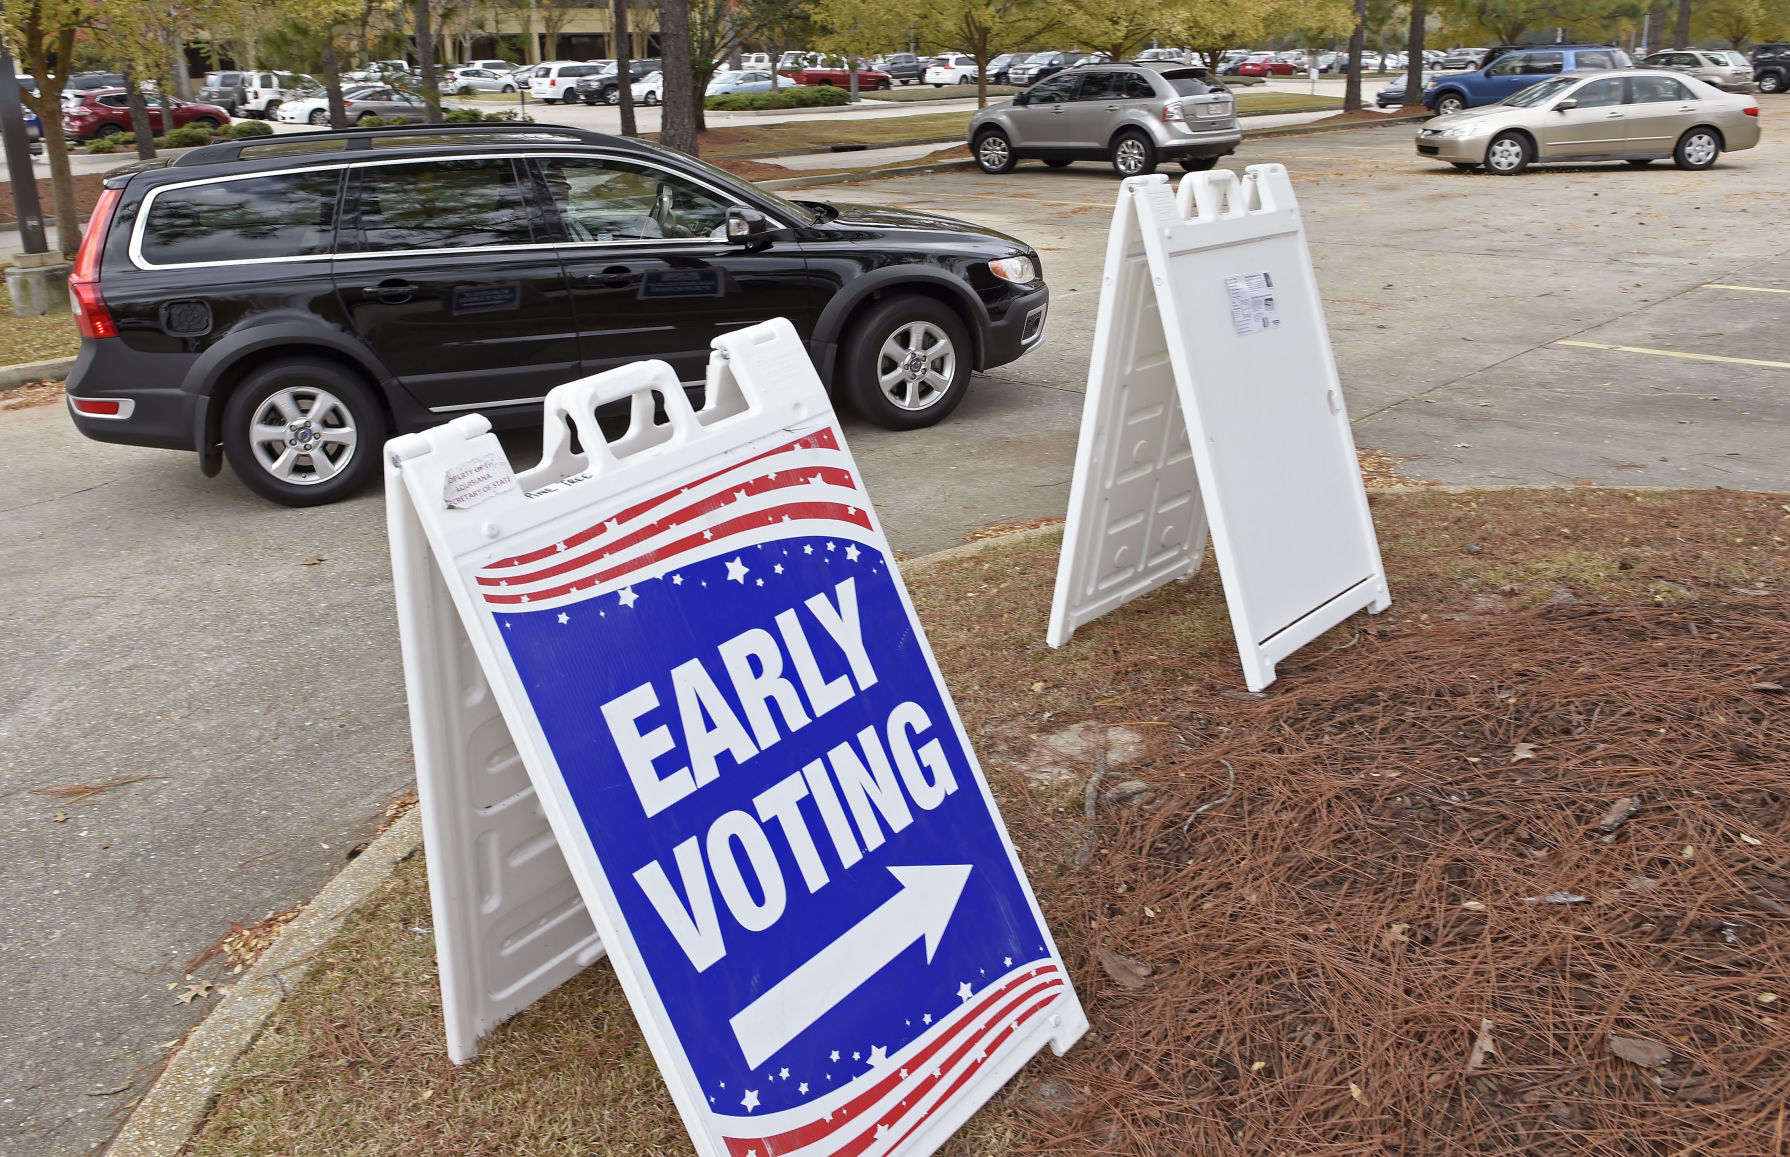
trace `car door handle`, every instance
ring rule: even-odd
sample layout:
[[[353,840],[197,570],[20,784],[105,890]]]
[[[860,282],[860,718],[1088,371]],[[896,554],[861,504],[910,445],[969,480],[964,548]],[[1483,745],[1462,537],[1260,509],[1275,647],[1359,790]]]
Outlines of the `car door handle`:
[[[1606,118],[1619,118],[1625,115],[1623,110],[1618,109],[1606,113]]]
[[[401,279],[389,279],[376,285],[364,287],[361,291],[361,297],[394,304],[406,301],[416,292],[417,286]]]
[[[584,274],[579,279],[582,284],[591,285],[599,285],[610,288],[624,288],[639,280],[639,275],[629,267],[619,265],[607,267],[599,273]]]

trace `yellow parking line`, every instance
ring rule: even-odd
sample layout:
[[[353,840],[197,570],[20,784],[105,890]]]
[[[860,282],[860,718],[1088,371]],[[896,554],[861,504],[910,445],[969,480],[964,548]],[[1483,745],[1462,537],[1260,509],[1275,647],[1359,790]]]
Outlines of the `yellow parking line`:
[[[1790,369],[1790,362],[1743,358],[1675,351],[1573,340],[1560,340],[1550,344],[1558,346],[1566,346],[1669,357],[1683,359],[1756,366],[1772,368]]]
[[[1790,294],[1790,289],[1748,286],[1717,283],[1708,283],[1699,288],[1783,294]]]

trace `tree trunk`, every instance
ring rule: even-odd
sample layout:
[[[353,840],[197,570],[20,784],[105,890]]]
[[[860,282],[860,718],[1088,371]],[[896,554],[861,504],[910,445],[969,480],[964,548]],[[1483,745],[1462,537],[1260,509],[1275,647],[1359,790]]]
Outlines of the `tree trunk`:
[[[335,46],[333,40],[326,42],[323,52],[323,62],[328,103],[330,125],[333,130],[346,130],[347,122],[344,97],[339,73],[340,67]]]
[[[1365,49],[1365,20],[1367,0],[1355,0],[1356,24],[1350,36],[1348,49],[1349,59],[1344,98],[1344,112],[1356,111],[1361,108],[1361,59]]]
[[[1677,17],[1674,44],[1674,49],[1685,50],[1689,45],[1692,8],[1692,0],[1678,0]]]
[[[1407,43],[1407,78],[1403,104],[1408,107],[1422,104],[1426,23],[1427,12],[1424,0],[1412,0]]]
[[[694,111],[694,84],[687,0],[660,0],[660,32],[664,89],[659,141],[663,145],[693,156],[700,155]]]
[[[137,155],[142,160],[154,159],[156,152],[146,99],[132,69],[126,68],[122,73],[126,90],[128,106]]]
[[[628,0],[613,0],[613,8],[616,37],[616,48],[617,78],[621,135],[634,138],[638,133],[631,89],[631,34],[628,27]]]
[[[413,0],[415,43],[421,77],[422,94],[425,105],[425,124],[443,124],[441,93],[437,77],[435,43],[430,19],[429,0]]]
[[[184,50],[178,34],[170,34],[171,62],[171,81],[175,96],[183,100],[192,100],[194,95]],[[171,123],[164,121],[165,127],[172,128]]]
[[[68,143],[62,129],[61,98],[66,77],[60,71],[52,72],[47,63],[48,53],[40,30],[28,20],[23,37],[24,59],[30,75],[36,78],[39,90],[35,97],[21,86],[20,99],[40,120],[45,152],[51,171],[54,214],[57,232],[56,245],[65,257],[72,258],[79,246],[80,229],[68,156]],[[74,48],[75,30],[66,28],[57,34],[54,50],[57,61],[71,60]]]

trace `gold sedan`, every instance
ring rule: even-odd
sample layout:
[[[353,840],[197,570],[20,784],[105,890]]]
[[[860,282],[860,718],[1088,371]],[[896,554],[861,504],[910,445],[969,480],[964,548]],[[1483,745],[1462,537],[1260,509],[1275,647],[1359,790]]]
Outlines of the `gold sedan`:
[[[1416,136],[1418,154],[1464,169],[1483,167],[1497,175],[1516,176],[1532,164],[1619,160],[1639,165],[1671,157],[1681,169],[1702,170],[1713,166],[1721,152],[1755,147],[1760,137],[1759,104],[1751,95],[1726,93],[1693,77],[1642,69],[1562,75],[1537,83],[1497,103],[1426,121]]]

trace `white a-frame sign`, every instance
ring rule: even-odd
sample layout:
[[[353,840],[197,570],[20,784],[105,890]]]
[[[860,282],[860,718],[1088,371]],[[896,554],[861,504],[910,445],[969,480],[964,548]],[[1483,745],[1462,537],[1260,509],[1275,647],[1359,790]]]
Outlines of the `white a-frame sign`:
[[[1390,599],[1296,200],[1284,166],[1252,165],[1242,179],[1227,170],[1190,174],[1175,192],[1164,175],[1123,181],[1109,237],[1088,387],[1048,635],[1050,646],[1063,647],[1078,627],[1172,580],[1188,578],[1201,566],[1208,523],[1248,687],[1257,692],[1275,680],[1275,663],[1358,610],[1383,611]]]
[[[918,1157],[932,1152],[1041,1048],[1067,1049],[1088,1026],[927,642],[821,383],[793,326],[780,318],[717,338],[703,408],[694,412],[669,364],[641,362],[556,388],[547,398],[543,464],[517,477],[485,419],[473,414],[387,444],[389,517],[450,1054],[470,1059],[480,1035],[606,952],[701,1157]],[[626,432],[611,440],[598,417],[614,404],[627,408]]]

